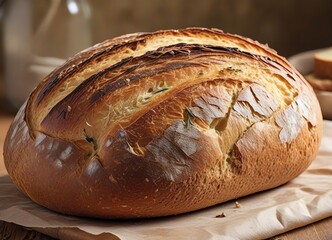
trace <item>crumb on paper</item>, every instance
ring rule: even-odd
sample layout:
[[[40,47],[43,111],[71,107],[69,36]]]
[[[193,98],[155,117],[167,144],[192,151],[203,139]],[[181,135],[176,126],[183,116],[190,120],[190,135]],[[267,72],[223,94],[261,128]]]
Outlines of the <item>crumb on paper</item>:
[[[241,207],[240,203],[236,201],[235,204],[234,208],[241,208]]]
[[[215,218],[222,218],[226,217],[225,213],[223,211],[222,213],[215,216]]]

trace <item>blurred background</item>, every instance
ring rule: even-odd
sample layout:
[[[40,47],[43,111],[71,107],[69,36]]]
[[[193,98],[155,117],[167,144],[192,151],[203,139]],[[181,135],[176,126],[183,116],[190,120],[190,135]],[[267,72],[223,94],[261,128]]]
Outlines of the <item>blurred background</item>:
[[[239,34],[266,43],[280,54],[286,57],[304,51],[332,46],[332,0],[198,0],[52,0],[0,0],[0,110],[0,114],[7,112],[15,113],[37,83],[48,73],[67,58],[87,47],[111,37],[133,32],[144,32],[165,29],[175,29],[195,26],[220,28],[226,32]]]

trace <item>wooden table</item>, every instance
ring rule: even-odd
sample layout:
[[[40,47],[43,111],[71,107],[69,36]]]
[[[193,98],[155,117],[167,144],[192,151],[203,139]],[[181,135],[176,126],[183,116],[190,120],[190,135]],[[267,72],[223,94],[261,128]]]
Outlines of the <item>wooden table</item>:
[[[63,230],[64,229],[57,230],[41,233],[41,231],[37,231],[25,228],[12,223],[8,223],[0,220],[0,239],[14,239],[21,240],[25,239],[34,240],[44,240],[55,239],[54,237],[61,239],[77,239],[77,234],[81,234],[83,233],[78,233],[79,229]],[[331,217],[309,225],[301,228],[299,228],[294,230],[278,236],[269,239],[271,240],[332,240],[332,217]],[[0,115],[0,175],[4,175],[7,174],[4,166],[3,159],[3,154],[2,154],[5,135],[10,124],[13,118],[12,116],[5,115],[7,116]],[[115,238],[110,238],[102,234],[98,236],[93,236],[89,234],[84,234],[86,239],[113,239]]]

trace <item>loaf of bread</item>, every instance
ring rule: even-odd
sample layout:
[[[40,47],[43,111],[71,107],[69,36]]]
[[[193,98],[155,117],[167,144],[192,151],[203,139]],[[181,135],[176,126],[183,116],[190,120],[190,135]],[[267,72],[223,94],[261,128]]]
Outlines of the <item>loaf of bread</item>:
[[[321,51],[320,51],[314,55],[314,71],[319,77],[324,78],[332,79],[332,48],[328,48]]]
[[[197,210],[236,198],[279,186],[294,178],[306,169],[315,157],[319,146],[322,130],[322,118],[320,108],[312,88],[290,64],[267,46],[241,36],[228,34],[216,29],[190,28],[181,30],[172,30],[126,35],[106,41],[79,53],[51,73],[39,84],[19,111],[9,130],[4,147],[5,165],[13,181],[21,191],[37,203],[61,213],[102,218],[135,218],[171,215]]]
[[[328,48],[320,51],[315,54],[314,55],[313,60],[314,58],[314,68],[312,73],[304,77],[309,81],[309,82],[314,89],[314,90],[323,91],[327,91],[331,92],[332,90],[332,48]]]

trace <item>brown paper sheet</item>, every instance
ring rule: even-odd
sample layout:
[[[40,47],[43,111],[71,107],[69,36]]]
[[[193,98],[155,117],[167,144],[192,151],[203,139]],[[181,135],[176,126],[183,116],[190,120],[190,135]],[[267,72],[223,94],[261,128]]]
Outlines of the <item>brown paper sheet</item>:
[[[27,227],[41,229],[44,233],[47,229],[56,230],[68,230],[73,229],[73,233],[80,235],[84,238],[88,233],[96,235],[104,233],[105,238],[109,232],[109,237],[116,236],[122,239],[251,239],[261,239],[271,237],[298,227],[303,226],[327,217],[332,216],[332,121],[324,121],[323,138],[318,156],[309,169],[295,179],[284,185],[275,189],[259,193],[236,200],[240,203],[241,208],[235,208],[235,200],[199,211],[177,216],[146,220],[115,221],[111,220],[99,220],[66,216],[55,213],[33,203],[16,189],[8,176],[0,176],[0,220],[11,222]],[[216,218],[215,216],[222,213],[226,215],[222,218]]]

